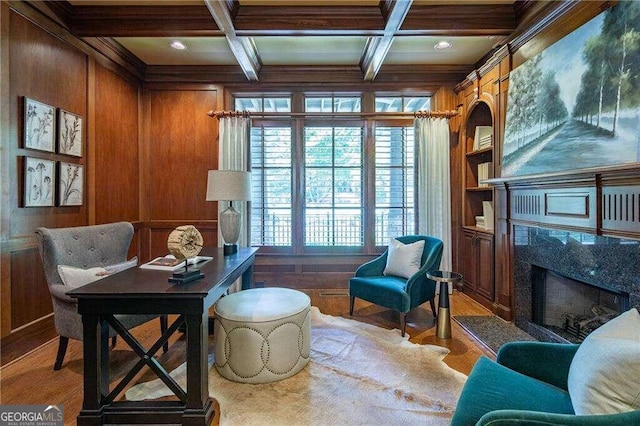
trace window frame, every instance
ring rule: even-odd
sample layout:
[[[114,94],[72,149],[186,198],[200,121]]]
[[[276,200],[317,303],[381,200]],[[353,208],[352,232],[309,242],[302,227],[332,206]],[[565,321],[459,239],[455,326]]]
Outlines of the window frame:
[[[291,117],[264,118],[254,117],[251,122],[262,126],[281,127],[286,123],[291,126],[292,148],[292,191],[291,246],[258,246],[261,253],[269,253],[295,255],[342,254],[354,254],[363,255],[378,254],[386,248],[386,244],[380,246],[375,244],[375,216],[376,212],[375,185],[375,127],[413,127],[413,118],[384,117],[384,113],[375,113],[375,117],[365,115],[375,112],[375,104],[376,96],[387,97],[395,96],[404,98],[409,97],[429,97],[428,94],[418,93],[410,95],[369,92],[338,91],[328,93],[283,91],[276,93],[237,92],[231,94],[231,102],[234,106],[236,98],[268,98],[291,97]],[[344,127],[354,126],[362,128],[361,201],[363,242],[363,246],[305,246],[305,162],[304,132],[306,127]],[[305,112],[305,100],[306,96],[315,98],[322,97],[342,98],[361,96],[361,112],[364,116],[358,117],[358,113],[333,113],[338,118],[328,117],[307,117],[296,114]],[[415,141],[413,192],[414,203],[414,228],[416,233],[419,214],[419,206],[417,202],[417,141]]]

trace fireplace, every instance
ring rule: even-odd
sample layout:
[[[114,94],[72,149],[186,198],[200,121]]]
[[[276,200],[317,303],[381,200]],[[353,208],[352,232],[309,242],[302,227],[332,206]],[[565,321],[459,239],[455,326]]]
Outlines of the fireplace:
[[[640,241],[575,232],[516,225],[514,229],[514,304],[516,325],[540,340],[554,342],[579,342],[591,331],[603,323],[632,307],[640,307]]]
[[[581,282],[537,266],[532,266],[531,272],[532,280],[532,322],[546,329],[560,338],[572,343],[580,343],[591,332],[628,309],[628,294],[613,289]]]

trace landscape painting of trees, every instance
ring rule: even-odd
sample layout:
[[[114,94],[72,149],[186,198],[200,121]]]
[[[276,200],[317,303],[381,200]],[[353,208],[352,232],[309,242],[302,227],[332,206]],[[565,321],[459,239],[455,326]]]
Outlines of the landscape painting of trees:
[[[502,167],[502,177],[517,176],[627,163],[640,161],[640,1],[622,1],[527,61],[510,73]]]

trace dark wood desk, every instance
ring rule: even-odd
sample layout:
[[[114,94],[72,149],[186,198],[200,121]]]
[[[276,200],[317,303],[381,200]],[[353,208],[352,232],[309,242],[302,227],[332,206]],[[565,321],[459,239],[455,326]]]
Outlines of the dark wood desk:
[[[233,282],[241,277],[243,289],[251,287],[256,248],[242,248],[235,254],[224,258],[222,249],[203,249],[202,255],[213,256],[213,260],[199,265],[205,277],[201,280],[182,285],[177,285],[167,282],[172,272],[133,268],[76,289],[66,294],[78,300],[78,311],[83,319],[84,385],[83,407],[77,419],[77,425],[89,425],[135,423],[199,425],[209,425],[214,416],[213,401],[209,396],[207,351],[208,347],[208,310],[226,291]],[[114,318],[114,314],[177,314],[178,318],[156,342],[147,350]],[[178,401],[114,401],[126,386],[145,365],[149,366],[178,397]],[[187,352],[187,390],[183,390],[169,375],[154,355],[182,324],[186,326]],[[109,362],[108,327],[112,326],[141,358],[131,371],[110,391],[109,386]]]

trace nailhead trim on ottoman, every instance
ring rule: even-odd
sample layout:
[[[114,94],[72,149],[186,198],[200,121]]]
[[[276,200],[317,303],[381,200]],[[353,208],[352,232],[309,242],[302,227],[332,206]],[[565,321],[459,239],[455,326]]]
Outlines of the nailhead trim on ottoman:
[[[214,338],[215,367],[222,376],[233,381],[247,383],[266,383],[281,380],[292,376],[304,368],[309,363],[311,321],[310,314],[310,298],[302,292],[284,288],[257,288],[234,293],[219,300],[215,308]]]

